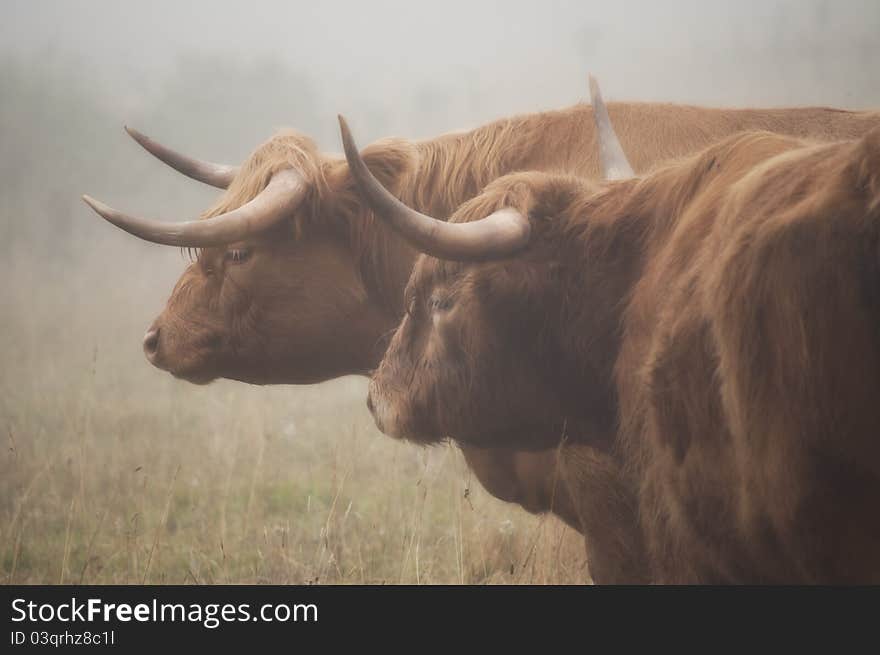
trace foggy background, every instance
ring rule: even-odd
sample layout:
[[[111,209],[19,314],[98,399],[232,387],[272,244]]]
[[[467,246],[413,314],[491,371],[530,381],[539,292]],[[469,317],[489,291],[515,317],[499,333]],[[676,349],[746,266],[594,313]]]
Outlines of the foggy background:
[[[19,247],[83,253],[79,240],[105,242],[136,258],[148,257],[163,271],[170,255],[112,233],[77,200],[83,192],[142,213],[186,218],[209,204],[214,192],[183,179],[137,150],[121,129],[126,122],[175,147],[207,159],[238,162],[279,127],[292,126],[312,136],[324,150],[339,151],[335,114],[348,115],[362,143],[381,136],[422,137],[475,126],[501,116],[566,106],[586,99],[586,73],[596,73],[609,99],[683,102],[721,106],[830,105],[849,108],[880,107],[880,4],[873,0],[748,0],[731,3],[696,1],[663,2],[558,0],[546,2],[454,0],[438,4],[384,0],[369,2],[304,2],[154,1],[149,3],[4,0],[0,25],[0,212],[4,234],[0,252]]]
[[[335,114],[344,112],[353,122],[362,142],[382,136],[422,137],[475,126],[501,116],[564,106],[585,100],[587,72],[597,74],[608,98],[735,106],[830,105],[851,108],[880,107],[880,4],[873,0],[835,2],[820,0],[713,2],[451,1],[439,4],[381,0],[368,3],[157,1],[148,3],[5,0],[0,23],[0,177],[5,250],[22,240],[66,244],[74,231],[102,239],[110,233],[77,199],[84,192],[140,212],[186,217],[209,204],[212,192],[177,176],[139,152],[120,129],[127,122],[184,151],[209,159],[238,162],[279,127],[293,126],[312,136],[324,150],[339,150]],[[145,246],[115,234],[120,247],[145,255]]]
[[[84,192],[131,213],[180,220],[195,218],[220,192],[181,176],[143,152],[121,129],[125,123],[195,157],[236,164],[280,127],[294,127],[312,136],[325,151],[340,151],[336,113],[347,115],[361,144],[382,136],[424,137],[477,125],[502,116],[566,106],[587,99],[587,73],[595,73],[608,100],[664,101],[722,106],[820,105],[853,108],[880,108],[880,2],[812,0],[709,2],[450,0],[443,2],[255,2],[154,0],[150,2],[4,0],[0,6],[0,334],[0,419],[12,452],[0,470],[10,487],[0,489],[3,570],[24,569],[28,534],[45,534],[50,522],[67,555],[84,551],[108,493],[130,493],[101,477],[118,461],[167,485],[182,457],[182,488],[195,490],[215,448],[221,463],[227,440],[261,452],[243,479],[261,479],[262,441],[248,441],[256,423],[267,434],[303,434],[303,424],[325,425],[329,444],[351,426],[333,423],[340,415],[366,435],[359,448],[388,448],[375,456],[424,457],[375,433],[364,405],[364,380],[348,379],[312,388],[255,388],[224,381],[197,388],[150,367],[141,353],[142,334],[162,307],[186,262],[177,249],[144,243],[103,222],[79,200]],[[92,478],[80,467],[77,504],[67,505],[68,488],[51,476],[38,480],[39,471],[75,470],[77,460],[98,462]],[[35,496],[59,499],[26,524],[21,505],[33,487]],[[54,568],[58,552],[32,553],[33,581],[56,581],[40,572],[40,556]],[[318,451],[278,447],[276,457],[319,458]],[[229,455],[229,480],[238,480],[236,462],[251,460]],[[250,485],[250,502],[267,495]],[[155,434],[165,435],[161,447],[150,448]],[[165,487],[152,504],[162,511]],[[137,433],[137,448],[123,440]]]

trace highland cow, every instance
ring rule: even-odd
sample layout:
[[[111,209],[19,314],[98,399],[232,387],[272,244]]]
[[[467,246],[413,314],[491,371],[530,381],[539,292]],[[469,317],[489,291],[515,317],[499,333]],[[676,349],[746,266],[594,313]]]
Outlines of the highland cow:
[[[450,437],[463,445],[489,448],[545,449],[562,443],[562,473],[585,530],[593,578],[600,582],[723,583],[877,583],[880,579],[880,445],[878,441],[880,378],[880,127],[859,138],[826,145],[762,131],[732,136],[643,177],[599,184],[573,176],[539,172],[516,173],[496,180],[444,223],[409,208],[382,187],[364,164],[343,121],[343,139],[353,175],[372,210],[422,252],[405,290],[406,312],[371,383],[369,402],[380,430],[425,444]],[[603,151],[616,152],[612,136]]]

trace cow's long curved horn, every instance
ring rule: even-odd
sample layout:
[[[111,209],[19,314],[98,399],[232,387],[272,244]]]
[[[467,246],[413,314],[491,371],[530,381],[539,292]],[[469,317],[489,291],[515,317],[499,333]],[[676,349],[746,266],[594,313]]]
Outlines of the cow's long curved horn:
[[[133,128],[125,126],[126,132],[147,151],[160,160],[181,173],[191,178],[221,189],[227,188],[238,172],[239,167],[203,161],[187,156],[161,144]]]
[[[187,247],[206,247],[219,246],[241,240],[263,231],[292,214],[302,199],[307,187],[301,175],[292,169],[286,169],[275,173],[263,191],[250,201],[236,209],[220,215],[205,219],[176,223],[147,219],[127,215],[85,195],[83,199],[90,207],[106,220],[127,232],[142,239],[159,244]]]
[[[372,174],[361,157],[344,118],[340,114],[339,119],[345,153],[351,172],[360,192],[370,207],[380,219],[388,223],[411,244],[420,251],[439,258],[460,261],[483,261],[505,257],[524,247],[529,242],[530,222],[518,210],[508,208],[502,209],[482,219],[466,223],[448,223],[420,213],[406,206],[390,193]]]
[[[636,176],[626,156],[615,132],[597,82],[591,74],[589,80],[591,101],[599,148],[600,162],[604,179],[611,180],[626,179]]]

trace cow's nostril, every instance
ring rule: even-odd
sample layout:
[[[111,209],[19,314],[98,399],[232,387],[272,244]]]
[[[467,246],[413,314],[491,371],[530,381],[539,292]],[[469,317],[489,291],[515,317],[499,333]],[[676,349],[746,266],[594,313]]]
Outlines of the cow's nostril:
[[[371,394],[368,393],[366,404],[370,412],[374,412],[374,407]]]
[[[155,355],[158,349],[159,339],[159,329],[151,329],[144,335],[143,346],[145,354],[149,357],[151,357]]]

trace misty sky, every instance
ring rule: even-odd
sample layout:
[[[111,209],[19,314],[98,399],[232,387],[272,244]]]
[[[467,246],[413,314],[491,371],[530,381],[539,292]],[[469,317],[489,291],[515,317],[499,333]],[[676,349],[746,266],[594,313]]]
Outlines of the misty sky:
[[[334,112],[382,114],[381,127],[401,136],[426,136],[432,132],[469,127],[505,114],[563,106],[586,98],[586,72],[596,73],[610,99],[662,100],[720,105],[764,105],[822,104],[859,108],[880,106],[880,2],[810,0],[714,2],[684,0],[679,2],[454,0],[438,3],[373,0],[369,2],[256,2],[155,0],[147,3],[106,0],[47,2],[5,0],[0,32],[0,51],[26,58],[71,58],[123,108],[135,108],[157,79],[172,72],[182,56],[217,57],[268,66],[282,64],[299,71],[329,115],[316,136],[325,147],[335,146]],[[229,88],[229,103],[272,102],[272,98],[240,98]]]

